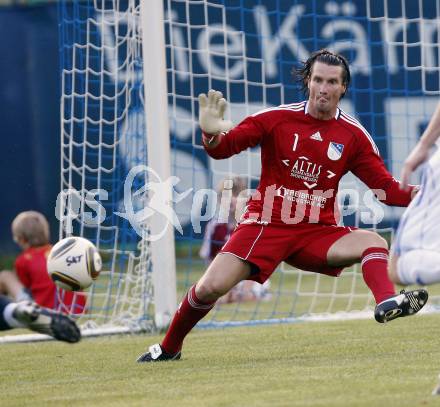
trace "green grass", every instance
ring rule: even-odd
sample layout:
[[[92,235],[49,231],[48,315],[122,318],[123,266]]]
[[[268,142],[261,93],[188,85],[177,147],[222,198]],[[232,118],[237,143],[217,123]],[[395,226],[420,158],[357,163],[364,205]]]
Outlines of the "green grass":
[[[440,370],[440,348],[438,338],[439,315],[424,315],[394,321],[381,326],[373,320],[294,324],[195,331],[187,338],[182,361],[147,365],[134,364],[135,357],[150,344],[159,341],[160,337],[146,336],[129,336],[86,339],[75,346],[55,342],[2,345],[0,392],[0,406],[155,406],[172,407],[247,406],[369,406],[439,406],[440,400],[430,394],[437,381],[437,376]]]

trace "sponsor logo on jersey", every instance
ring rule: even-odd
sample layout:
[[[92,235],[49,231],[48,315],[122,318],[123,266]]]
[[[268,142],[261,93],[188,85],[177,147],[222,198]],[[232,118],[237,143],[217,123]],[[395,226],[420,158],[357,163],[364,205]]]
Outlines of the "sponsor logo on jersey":
[[[300,205],[308,205],[323,208],[325,204],[327,199],[326,197],[316,193],[316,191],[311,194],[305,191],[301,191],[285,188],[283,185],[276,190],[276,196],[281,197]]]
[[[250,218],[246,219],[242,220],[244,221],[240,221],[240,224],[251,224],[255,223],[261,225],[268,225],[269,222],[268,221],[264,221],[257,219],[253,218]]]
[[[335,161],[339,160],[341,158],[344,147],[344,145],[339,143],[334,142],[330,142],[327,153],[329,159]]]
[[[322,137],[321,136],[319,131],[315,133],[310,136],[310,139],[318,141],[323,141]]]
[[[300,156],[295,162],[292,167],[291,172],[291,176],[298,179],[302,180],[305,186],[310,189],[314,188],[317,184],[319,176],[321,172],[322,166],[312,162],[306,156]]]

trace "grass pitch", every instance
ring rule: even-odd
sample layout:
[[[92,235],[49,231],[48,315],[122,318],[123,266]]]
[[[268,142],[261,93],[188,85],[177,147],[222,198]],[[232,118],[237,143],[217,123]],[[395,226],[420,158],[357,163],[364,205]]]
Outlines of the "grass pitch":
[[[429,406],[440,405],[440,397],[430,396],[440,370],[439,322],[440,315],[423,315],[400,319],[384,325],[377,324],[374,320],[291,324],[193,331],[186,339],[182,361],[154,364],[136,364],[135,359],[148,345],[159,341],[160,337],[146,336],[128,336],[87,339],[75,345],[53,342],[1,345],[0,406],[140,406],[182,407],[207,406],[351,406]]]

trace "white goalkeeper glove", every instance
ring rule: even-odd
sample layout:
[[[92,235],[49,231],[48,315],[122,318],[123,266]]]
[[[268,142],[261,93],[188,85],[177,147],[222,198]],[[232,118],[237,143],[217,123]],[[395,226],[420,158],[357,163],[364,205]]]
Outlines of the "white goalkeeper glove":
[[[199,125],[204,133],[215,136],[220,134],[220,133],[229,131],[233,126],[232,122],[228,120],[224,120],[223,116],[227,106],[227,102],[223,97],[221,92],[213,90],[209,90],[208,95],[203,93],[199,95]]]

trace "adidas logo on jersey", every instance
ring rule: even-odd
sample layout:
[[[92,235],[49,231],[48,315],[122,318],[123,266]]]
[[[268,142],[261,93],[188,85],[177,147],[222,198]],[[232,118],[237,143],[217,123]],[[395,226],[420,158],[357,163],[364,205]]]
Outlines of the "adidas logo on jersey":
[[[322,137],[321,136],[319,131],[315,133],[310,136],[310,140],[311,139],[319,141],[323,141]]]

